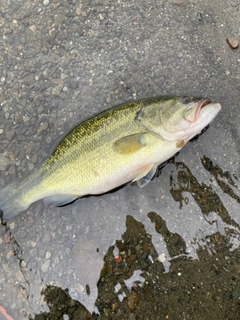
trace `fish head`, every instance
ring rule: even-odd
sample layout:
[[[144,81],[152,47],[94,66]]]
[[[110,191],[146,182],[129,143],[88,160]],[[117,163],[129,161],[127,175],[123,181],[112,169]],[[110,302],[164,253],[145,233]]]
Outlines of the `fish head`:
[[[184,139],[185,143],[201,132],[203,128],[207,126],[216,116],[221,109],[221,105],[218,103],[212,103],[210,99],[205,99],[186,97],[180,97],[167,97],[157,101],[150,105],[145,106],[138,115],[138,123],[143,126],[151,132],[159,136],[167,141],[180,141]]]

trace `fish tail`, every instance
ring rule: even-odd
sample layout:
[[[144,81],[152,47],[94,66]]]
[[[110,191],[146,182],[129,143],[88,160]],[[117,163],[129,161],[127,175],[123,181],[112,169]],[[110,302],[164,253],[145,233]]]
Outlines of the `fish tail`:
[[[27,201],[23,199],[24,192],[23,192],[21,184],[22,184],[22,180],[14,182],[13,182],[3,187],[0,191],[0,213],[2,218],[2,222],[4,222],[14,217],[19,213],[27,209],[31,203],[31,202]]]
[[[28,208],[30,204],[42,198],[43,190],[41,185],[42,173],[42,169],[37,170],[27,177],[11,183],[3,187],[0,191],[0,215],[2,222],[4,222],[14,217],[20,213]]]

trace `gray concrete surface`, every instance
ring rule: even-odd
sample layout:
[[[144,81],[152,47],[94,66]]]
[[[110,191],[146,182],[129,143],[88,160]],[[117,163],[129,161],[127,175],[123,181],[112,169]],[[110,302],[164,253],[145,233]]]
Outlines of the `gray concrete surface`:
[[[103,264],[103,257],[107,250],[125,231],[126,215],[131,215],[145,226],[159,255],[167,258],[162,262],[167,273],[172,263],[167,248],[147,215],[152,210],[160,215],[171,232],[177,233],[184,239],[188,255],[197,260],[196,248],[207,245],[206,236],[219,232],[224,236],[227,229],[235,230],[229,241],[233,244],[232,250],[239,246],[240,217],[239,202],[221,189],[215,178],[204,168],[200,157],[207,156],[225,172],[229,172],[238,187],[232,187],[236,196],[240,197],[239,185],[240,171],[239,157],[240,153],[239,71],[240,63],[240,49],[233,51],[225,40],[232,36],[240,41],[240,4],[239,0],[223,1],[187,1],[185,6],[176,5],[173,1],[140,0],[64,1],[53,0],[45,1],[12,1],[2,0],[0,17],[0,186],[32,172],[46,158],[54,140],[86,117],[124,101],[150,96],[172,94],[208,97],[222,104],[222,110],[206,132],[195,141],[188,143],[176,158],[174,162],[183,162],[200,184],[204,183],[216,192],[235,225],[230,224],[214,211],[205,216],[190,191],[182,191],[183,196],[188,198],[188,202],[182,205],[174,199],[170,191],[170,177],[176,180],[179,169],[174,163],[165,167],[160,175],[143,189],[129,185],[115,192],[98,197],[83,198],[64,208],[46,208],[41,201],[8,222],[13,240],[6,235],[4,225],[0,229],[0,303],[14,319],[23,319],[48,309],[42,300],[41,291],[47,284],[68,288],[71,296],[82,303],[91,312],[98,309],[93,305],[98,295],[96,284]],[[91,294],[87,296],[85,288],[87,282],[91,288]],[[13,255],[13,248],[19,252]]]

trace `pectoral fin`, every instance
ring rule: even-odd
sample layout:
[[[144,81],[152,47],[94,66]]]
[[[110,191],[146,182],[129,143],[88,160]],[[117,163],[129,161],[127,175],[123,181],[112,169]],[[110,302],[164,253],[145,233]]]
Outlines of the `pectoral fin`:
[[[184,140],[179,140],[181,141],[177,141],[176,144],[176,148],[180,148],[179,149],[183,148],[186,143]]]
[[[144,133],[140,133],[127,136],[120,139],[115,142],[114,141],[113,147],[114,151],[115,151],[120,154],[128,154],[133,153],[139,150],[145,146],[146,144],[146,137],[147,133],[143,132]]]
[[[144,166],[141,171],[137,176],[137,177],[132,180],[132,182],[136,181],[138,186],[141,188],[142,188],[148,184],[154,176],[156,172],[156,166],[154,164],[151,164]]]
[[[45,198],[44,201],[45,204],[51,207],[62,206],[67,204],[73,201],[79,197],[80,196],[74,195],[69,195],[63,194],[65,195],[60,194],[56,194]]]

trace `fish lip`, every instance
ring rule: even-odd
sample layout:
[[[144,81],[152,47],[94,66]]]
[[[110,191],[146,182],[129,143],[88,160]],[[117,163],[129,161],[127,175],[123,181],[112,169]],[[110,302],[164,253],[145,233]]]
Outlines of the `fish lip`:
[[[211,103],[211,99],[207,98],[206,99],[202,99],[198,102],[195,114],[194,121],[194,122],[197,121],[197,120],[199,117],[200,112],[202,108],[203,108],[207,105]]]
[[[200,104],[201,108],[211,103],[211,99],[209,98],[205,98],[207,99],[202,99],[200,102]]]

